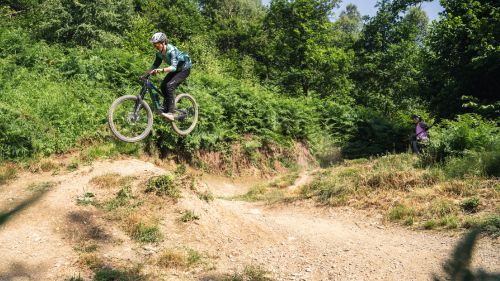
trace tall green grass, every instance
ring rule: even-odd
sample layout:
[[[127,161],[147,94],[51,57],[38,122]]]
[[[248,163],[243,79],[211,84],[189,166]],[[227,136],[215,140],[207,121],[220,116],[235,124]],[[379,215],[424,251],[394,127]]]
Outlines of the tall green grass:
[[[500,131],[497,122],[487,120],[475,114],[466,114],[458,116],[455,120],[446,120],[438,126],[434,127],[431,131],[431,141],[426,153],[421,160],[421,164],[425,166],[434,165],[438,165],[442,167],[448,177],[453,178],[482,177],[500,177]]]

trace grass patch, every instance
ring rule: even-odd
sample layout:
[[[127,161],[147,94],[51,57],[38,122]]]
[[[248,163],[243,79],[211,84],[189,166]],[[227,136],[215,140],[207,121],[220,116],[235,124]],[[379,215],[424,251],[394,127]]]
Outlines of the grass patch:
[[[96,197],[95,199],[95,194],[91,192],[86,192],[81,196],[77,197],[77,200],[76,198],[77,205],[84,205],[84,206],[88,205],[92,205],[96,206],[97,204]]]
[[[439,227],[439,228],[452,229],[458,228],[460,226],[459,209],[457,205],[450,200],[446,199],[434,199],[429,206],[425,206],[425,211],[420,212],[422,218],[426,219],[422,226],[425,229],[433,229]]]
[[[439,219],[439,220],[437,223],[439,226],[444,228],[451,229],[455,229],[459,227],[460,223],[458,216],[454,215],[448,215]]]
[[[75,157],[76,158],[72,158],[70,162],[67,166],[66,169],[69,171],[74,171],[78,169],[80,164],[80,160],[79,159]]]
[[[223,279],[225,281],[244,281],[248,280],[257,281],[270,281],[274,280],[267,276],[268,272],[262,268],[263,267],[252,265],[250,265],[245,267],[242,273],[237,273],[227,278]]]
[[[278,188],[285,188],[290,186],[293,185],[299,176],[299,171],[295,171],[291,173],[289,173],[287,174],[281,177],[280,177],[269,184],[269,187]]]
[[[17,174],[18,168],[13,165],[6,165],[0,167],[0,185],[6,184],[9,181],[16,178]]]
[[[265,185],[258,185],[251,187],[249,191],[245,194],[240,196],[237,196],[236,199],[240,199],[246,201],[252,202],[259,201],[267,191],[267,189]]]
[[[70,278],[64,280],[67,281],[86,281],[82,278],[81,277],[79,273],[78,277],[74,276]]]
[[[405,154],[386,156],[370,160],[346,161],[341,165],[320,171],[314,174],[312,182],[300,189],[300,197],[304,199],[312,198],[324,204],[331,206],[348,206],[365,209],[375,209],[384,214],[388,220],[417,228],[432,229],[451,229],[477,226],[487,233],[495,234],[497,230],[495,217],[498,213],[497,207],[500,194],[500,180],[496,178],[490,178],[474,176],[459,180],[447,178],[439,166],[428,168],[420,166],[419,158]],[[263,191],[257,188],[253,194],[256,198]],[[405,202],[394,205],[394,201]],[[469,218],[474,215],[475,219]]]
[[[91,146],[86,149],[80,156],[83,161],[87,163],[93,161],[97,159],[107,158],[111,158],[121,154],[136,156],[140,153],[141,144],[128,143],[118,142],[114,142],[110,143],[108,142],[106,143],[102,143]]]
[[[54,182],[40,182],[38,183],[34,183],[30,184],[27,188],[28,191],[35,192],[45,192],[49,190],[55,186],[57,184]]]
[[[89,253],[96,252],[98,249],[98,245],[92,242],[85,241],[81,241],[83,242],[73,248],[75,249],[74,250],[78,252],[85,253]]]
[[[187,255],[183,252],[179,250],[173,249],[165,249],[161,254],[158,259],[156,264],[161,267],[166,268],[179,268],[186,267],[188,264],[188,260]]]
[[[428,220],[423,223],[422,227],[425,229],[429,230],[435,228],[435,227],[437,224],[435,220],[431,219],[432,220]]]
[[[161,176],[156,176],[149,179],[146,187],[145,192],[153,192],[159,196],[166,196],[172,198],[177,199],[181,197],[181,192],[176,183],[174,175],[163,175]]]
[[[130,236],[135,240],[141,242],[158,242],[162,240],[163,236],[157,224],[153,223],[148,223],[140,222],[133,225],[128,229],[129,231]]]
[[[191,249],[188,250],[188,255],[187,260],[190,265],[198,263],[202,260],[202,256],[201,255],[198,251]]]
[[[471,197],[473,198],[468,198],[462,201],[460,205],[463,210],[464,211],[468,213],[476,213],[480,204],[480,199],[477,197]]]
[[[447,199],[436,199],[431,202],[429,209],[428,207],[428,215],[431,217],[436,217],[440,218],[444,217],[448,215],[456,215],[458,212],[458,208],[451,200]]]
[[[92,252],[90,253],[81,253],[78,260],[81,265],[93,270],[102,267],[103,263],[102,259],[101,259],[97,253]]]
[[[157,260],[156,264],[161,267],[166,268],[187,268],[193,265],[201,262],[202,258],[201,254],[197,251],[192,249],[188,249],[187,251],[176,249],[165,249],[160,255]]]
[[[184,173],[185,175],[187,170],[186,165],[182,164],[176,166],[175,175],[180,176],[184,175]]]
[[[326,172],[318,173],[310,184],[303,186],[300,191],[302,198],[315,198],[323,204],[327,204],[333,206],[338,206],[345,205],[351,196],[354,192],[353,187],[347,182],[352,179],[341,172],[340,176],[332,175]]]
[[[47,172],[60,169],[58,163],[54,162],[50,160],[43,160],[40,164],[40,170],[43,172]]]
[[[141,273],[141,265],[139,265],[129,269],[115,269],[107,267],[102,268],[95,270],[95,275],[93,280],[96,281],[144,281],[148,280],[148,276]]]
[[[110,173],[105,175],[97,176],[95,177],[90,180],[89,183],[99,188],[116,188],[122,185],[124,185],[128,183],[130,179],[130,177],[122,177],[117,173]]]
[[[480,227],[489,233],[496,237],[500,236],[500,215],[496,214],[492,214],[487,216],[482,219]]]
[[[278,189],[274,188],[270,188],[266,185],[257,185],[249,189],[247,193],[242,195],[233,197],[232,199],[247,201],[248,202],[265,201],[269,203],[274,203],[283,200],[285,197],[285,191]]]
[[[197,192],[197,195],[199,199],[204,201],[208,203],[209,203],[214,200],[214,197],[212,193],[208,190],[207,190],[203,192]]]
[[[467,228],[478,228],[494,237],[500,237],[500,216],[497,212],[497,214],[491,214],[485,215],[481,217],[469,217],[464,220],[462,227]]]
[[[394,221],[404,221],[406,225],[412,225],[414,221],[415,214],[415,210],[403,204],[398,204],[390,209],[388,215],[389,220]]]
[[[478,178],[476,179],[456,180],[452,180],[447,182],[443,182],[442,191],[451,196],[473,196],[477,194],[478,190],[485,188],[485,182]]]
[[[198,215],[196,215],[193,211],[189,210],[185,210],[182,214],[180,218],[178,219],[182,222],[188,222],[200,219]]]
[[[43,160],[33,161],[33,162],[29,164],[28,169],[32,172],[44,172],[57,171],[60,169],[60,165],[57,163],[49,159],[41,159]]]
[[[112,211],[120,207],[125,206],[126,206],[133,197],[132,195],[131,188],[129,185],[125,185],[127,186],[122,187],[117,193],[116,197],[106,203],[104,206],[106,211]]]

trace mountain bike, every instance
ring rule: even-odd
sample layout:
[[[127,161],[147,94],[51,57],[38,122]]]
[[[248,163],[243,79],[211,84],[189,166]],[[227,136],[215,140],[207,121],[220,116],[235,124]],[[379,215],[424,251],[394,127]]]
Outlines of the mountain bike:
[[[161,92],[158,90],[150,79],[151,74],[147,74],[139,78],[143,85],[138,95],[125,95],[118,98],[110,106],[108,114],[108,124],[113,134],[119,139],[126,142],[136,142],[145,139],[151,131],[153,124],[153,116],[151,108],[145,100],[146,94],[148,91],[155,107],[155,112],[160,116],[163,109],[160,105],[159,96]],[[174,113],[175,117],[173,121],[169,121],[174,131],[179,135],[184,136],[190,133],[196,126],[198,119],[198,106],[194,98],[185,92],[176,96],[174,104],[175,108]]]

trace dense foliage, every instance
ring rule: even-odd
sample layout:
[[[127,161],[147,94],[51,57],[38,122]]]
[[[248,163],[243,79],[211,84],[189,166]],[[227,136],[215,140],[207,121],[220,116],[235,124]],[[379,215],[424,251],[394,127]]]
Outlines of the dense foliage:
[[[480,113],[493,117],[499,117],[500,107],[498,90],[500,86],[500,35],[500,3],[496,1],[452,0],[446,0],[441,2],[445,9],[441,21],[434,24],[430,31],[427,41],[428,48],[426,57],[427,69],[424,74],[428,76],[429,86],[426,92],[429,96],[434,108],[444,116],[450,116],[464,110],[461,107],[463,100],[468,101],[467,106]]]
[[[166,32],[171,42],[189,54],[195,65],[188,82],[179,89],[195,96],[200,106],[200,121],[195,131],[185,139],[173,134],[166,123],[156,121],[153,134],[145,142],[161,149],[191,156],[198,150],[225,151],[235,142],[246,142],[257,148],[276,146],[286,147],[297,140],[308,144],[312,151],[321,154],[329,147],[340,147],[344,157],[353,158],[407,150],[412,132],[411,113],[419,113],[443,123],[435,128],[432,163],[449,163],[458,166],[460,161],[489,158],[491,163],[498,162],[498,155],[487,153],[497,151],[498,140],[481,139],[469,142],[461,149],[454,145],[462,140],[457,136],[472,128],[498,134],[496,119],[499,115],[498,82],[500,62],[500,9],[497,1],[441,0],[444,10],[439,20],[430,24],[418,0],[378,0],[377,15],[363,18],[353,4],[336,16],[333,12],[340,0],[271,0],[268,8],[256,0],[157,0],[90,0],[81,2],[69,0],[9,0],[0,6],[0,161],[60,153],[85,143],[110,141],[106,123],[107,108],[117,96],[137,93],[136,78],[152,63],[154,51],[148,42],[149,36],[158,29]],[[487,167],[477,173],[498,175]],[[459,115],[472,111],[478,114],[473,117]]]
[[[434,164],[439,163],[444,164],[444,168],[447,173],[454,177],[481,176],[491,176],[500,177],[500,134],[498,126],[493,122],[485,120],[479,116],[474,114],[467,114],[458,116],[456,120],[446,120],[433,130],[433,139],[429,146],[429,155],[421,160],[426,164]]]

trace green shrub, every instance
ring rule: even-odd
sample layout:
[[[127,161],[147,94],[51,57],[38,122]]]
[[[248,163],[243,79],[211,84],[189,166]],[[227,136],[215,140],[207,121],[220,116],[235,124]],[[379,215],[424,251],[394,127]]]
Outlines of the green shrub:
[[[487,216],[483,219],[483,220],[481,225],[482,229],[494,236],[498,237],[499,235],[500,237],[500,215],[496,214],[492,214]]]
[[[195,264],[201,261],[202,257],[200,253],[198,251],[191,249],[189,249],[188,252],[188,264]]]
[[[467,217],[464,221],[462,225],[465,228],[479,228],[483,231],[495,237],[496,237],[500,236],[500,215],[496,214],[489,214],[482,217]]]
[[[481,152],[471,151],[462,156],[448,157],[445,164],[444,169],[446,175],[451,178],[461,178],[478,176],[481,177],[500,177],[500,146],[497,146],[494,151],[485,151]]]
[[[389,212],[388,216],[391,221],[395,221],[406,220],[406,224],[410,224],[410,220],[412,225],[413,223],[413,218],[415,214],[415,211],[411,208],[410,208],[403,204],[398,204],[390,209]]]
[[[157,225],[153,225],[147,224],[140,222],[134,228],[131,234],[132,238],[138,241],[143,242],[156,242],[160,241],[163,237],[162,233]]]
[[[136,154],[142,145],[136,144],[109,143],[106,117],[109,106],[116,97],[125,94],[136,94],[139,89],[135,79],[150,64],[151,56],[139,52],[142,48],[129,48],[128,52],[120,48],[107,48],[97,45],[90,49],[81,47],[61,45],[33,40],[31,33],[21,28],[10,27],[0,29],[0,47],[3,51],[0,57],[1,68],[0,103],[0,160],[27,158],[66,152],[73,148],[93,144],[82,155],[83,160],[89,161],[101,157],[110,157],[117,153]],[[258,160],[257,147],[288,147],[293,139],[309,142],[314,149],[320,150],[319,139],[323,129],[330,130],[339,136],[334,141],[342,140],[346,135],[341,131],[348,130],[353,116],[349,106],[330,101],[326,106],[322,99],[313,96],[309,97],[292,98],[277,94],[270,90],[257,84],[248,83],[219,71],[199,72],[194,71],[187,82],[178,90],[190,92],[199,101],[200,117],[196,128],[188,137],[180,137],[173,132],[167,123],[156,122],[153,132],[145,142],[158,147],[162,153],[172,152],[189,160],[201,150],[224,151],[234,142],[243,140],[243,135],[253,135],[255,141],[244,146],[252,159]],[[60,22],[45,23],[36,30],[54,29],[63,33],[45,35],[50,36],[49,41],[58,41],[62,35],[79,25],[78,19],[73,19],[78,24],[61,31]],[[82,36],[89,39],[89,43],[108,40],[109,27],[103,26],[105,32],[101,34],[87,33],[87,28],[70,40],[80,41]],[[153,27],[136,17],[134,27],[146,31]],[[190,46],[205,55],[205,51],[197,48],[211,48],[200,41],[202,35],[192,39],[200,45]],[[76,8],[69,4],[55,3],[56,11]],[[209,54],[201,63],[210,67],[215,67]],[[319,116],[328,116],[329,120],[325,124]],[[105,6],[99,9],[109,9],[114,14],[114,8]],[[154,82],[159,83],[162,77],[154,77]],[[47,17],[45,12],[37,16]],[[127,19],[128,12],[121,16]],[[100,145],[104,140],[108,144]]]
[[[133,8],[130,1],[123,0],[112,2],[93,1],[87,1],[85,5],[70,1],[45,1],[33,6],[29,11],[28,17],[33,21],[41,23],[32,27],[33,33],[48,41],[65,43],[70,42],[82,45],[97,45],[98,43],[112,46],[117,43],[121,42],[120,34],[127,29],[132,13]]]
[[[446,215],[438,220],[437,225],[438,225],[445,228],[452,229],[458,228],[460,224],[459,218],[455,215]]]
[[[55,182],[37,182],[39,183],[34,183],[30,184],[27,188],[28,191],[35,192],[45,192],[53,188],[56,184]]]
[[[358,109],[359,115],[355,122],[354,129],[349,138],[342,147],[342,152],[343,156],[350,159],[385,154],[392,152],[403,152],[407,150],[408,144],[408,139],[406,135],[408,130],[406,126],[399,124],[396,120],[392,120],[375,111],[366,109]]]
[[[475,114],[458,115],[455,120],[446,120],[441,124],[432,129],[431,141],[427,149],[428,157],[422,158],[422,165],[444,164],[445,173],[450,177],[479,176],[500,176],[500,170],[500,136],[498,127],[495,122],[486,120]]]
[[[471,197],[473,198],[469,198],[462,201],[460,205],[465,212],[472,213],[477,212],[477,210],[480,204],[480,199],[477,197]]]
[[[186,172],[186,165],[182,164],[176,166],[175,175],[180,176],[184,175]]]
[[[182,222],[187,222],[197,220],[199,220],[199,216],[194,213],[193,211],[189,210],[185,210],[182,214],[179,220]]]
[[[181,192],[176,183],[174,175],[163,175],[159,176],[153,177],[149,179],[146,187],[145,192],[154,192],[160,196],[167,196],[175,199],[181,197]]]
[[[424,222],[423,227],[423,228],[428,230],[433,229],[436,225],[437,224],[435,220],[431,219],[432,220],[428,220]]]
[[[131,188],[129,185],[126,185],[121,188],[117,193],[116,197],[109,201],[105,204],[105,209],[108,211],[112,211],[120,207],[127,205],[129,201],[132,197]]]

